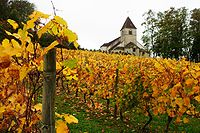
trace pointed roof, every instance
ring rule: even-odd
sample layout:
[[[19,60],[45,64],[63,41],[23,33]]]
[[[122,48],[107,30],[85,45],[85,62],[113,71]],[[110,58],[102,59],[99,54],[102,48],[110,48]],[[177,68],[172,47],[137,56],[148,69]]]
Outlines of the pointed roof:
[[[124,24],[123,23],[123,28],[122,26],[121,30],[125,28],[130,28],[137,29],[133,23],[132,22],[130,18],[128,16]]]
[[[120,37],[117,38],[107,43],[105,43],[100,47],[105,47],[103,46],[108,47],[109,46],[114,42],[120,39]]]

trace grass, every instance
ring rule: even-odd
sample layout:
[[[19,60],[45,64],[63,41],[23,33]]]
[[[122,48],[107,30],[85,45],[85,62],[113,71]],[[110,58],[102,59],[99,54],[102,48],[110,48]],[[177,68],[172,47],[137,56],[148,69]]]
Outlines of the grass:
[[[69,128],[71,133],[122,133],[141,132],[142,127],[148,119],[148,117],[144,116],[141,112],[141,110],[137,110],[133,112],[129,112],[127,116],[125,116],[129,119],[122,122],[118,117],[117,119],[113,118],[113,114],[104,110],[92,109],[88,107],[86,103],[84,103],[78,96],[77,98],[73,97],[67,96],[63,94],[56,97],[56,112],[60,113],[64,113],[73,115],[79,120],[79,124],[72,124],[68,125]],[[191,118],[189,123],[185,124],[177,124],[176,125],[174,121],[171,122],[169,130],[170,133],[178,132],[193,133],[199,133],[200,131],[200,119],[195,118]],[[163,115],[161,116],[153,116],[153,119],[148,128],[146,132],[155,132],[161,133],[159,132],[164,132],[164,128],[166,124],[167,118],[167,116]]]
[[[98,112],[90,110],[90,108],[85,105],[81,102],[80,103],[78,98],[68,99],[67,97],[67,101],[63,96],[60,96],[56,98],[56,112],[61,113],[71,114],[75,116],[79,121],[79,123],[77,124],[72,124],[68,125],[72,133],[82,133],[86,132],[91,133],[95,132],[96,133],[100,133],[104,132],[109,133],[131,132],[133,132],[131,128],[125,123],[118,119],[114,119],[112,114],[104,112]],[[65,102],[60,102],[63,101]]]

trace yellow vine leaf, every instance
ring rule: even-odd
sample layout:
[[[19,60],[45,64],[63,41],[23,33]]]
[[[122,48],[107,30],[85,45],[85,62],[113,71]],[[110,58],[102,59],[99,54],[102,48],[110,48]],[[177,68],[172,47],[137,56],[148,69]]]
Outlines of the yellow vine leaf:
[[[184,103],[187,107],[190,103],[190,101],[189,97],[185,97],[184,99],[183,97]]]
[[[13,20],[9,19],[6,21],[14,28],[12,29],[17,29],[18,28],[18,24]]]
[[[17,39],[20,39],[21,37],[19,34],[15,33],[13,33],[12,36],[13,36]]]
[[[77,40],[77,35],[70,30],[68,29],[64,29],[64,36],[66,36],[69,43],[71,43]]]
[[[55,112],[55,116],[58,116],[56,117],[62,118],[62,115],[58,114],[60,113]]]
[[[181,118],[179,117],[177,117],[175,121],[176,123],[180,123],[181,122]]]
[[[199,95],[195,97],[193,98],[200,103],[200,95]]]
[[[29,43],[26,49],[26,50],[32,54],[34,54],[34,47],[32,42],[30,43]]]
[[[48,19],[50,15],[42,13],[43,12],[38,11],[34,11],[30,16],[29,14],[29,18],[33,19],[37,19],[41,18]]]
[[[24,125],[26,121],[26,118],[20,118],[20,129],[19,127],[17,131],[19,132],[17,133],[21,133]]]
[[[147,92],[144,92],[143,94],[143,98],[144,98],[149,96]]]
[[[168,116],[173,117],[175,117],[175,114],[173,110],[170,109],[168,110],[167,111]]]
[[[34,21],[35,23],[35,19],[30,19],[32,20],[27,21],[26,27],[27,29],[31,29],[34,28],[35,24]]]
[[[6,49],[10,48],[11,46],[10,41],[8,39],[4,39],[2,42],[2,47]]]
[[[42,34],[43,34],[48,30],[47,27],[44,27],[40,29],[37,34],[38,34],[38,38],[41,38]]]
[[[62,67],[59,62],[56,62],[56,68],[57,70],[62,69]]]
[[[55,21],[59,23],[60,24],[61,24],[65,27],[67,28],[67,22],[62,18],[58,16],[54,16]]]
[[[67,80],[72,80],[73,79],[77,81],[78,79],[76,75],[70,76],[71,75],[67,76],[66,77]],[[64,74],[64,73],[63,72],[63,74]]]
[[[48,19],[50,15],[42,13],[43,12],[37,11],[36,12],[40,18]]]
[[[174,89],[173,87],[171,91],[171,95],[174,99],[176,96],[177,90],[174,86]]]
[[[14,48],[20,51],[21,51],[21,46],[20,45],[16,40],[12,39],[11,42]]]
[[[28,32],[26,28],[26,27],[25,25],[23,29],[19,29],[17,33],[18,34],[12,35],[14,36],[20,40],[21,42],[21,46],[24,51],[25,46],[27,42],[27,38],[30,38],[28,36]]]
[[[16,112],[20,112],[22,115],[23,111],[24,111],[26,111],[22,109],[24,108],[20,105],[22,104],[17,103],[15,105],[15,110]],[[22,111],[20,111],[21,109]],[[26,108],[25,107],[25,109],[26,109]]]
[[[7,39],[4,39],[2,43],[2,45],[0,49],[2,50],[0,54],[2,56],[7,55],[11,56],[16,55],[20,55],[18,54],[22,51],[20,50],[22,49],[16,48],[13,47],[11,42]],[[14,47],[16,45],[16,41],[11,41],[14,43]]]
[[[42,105],[43,104],[39,103],[35,105],[34,104],[34,109],[37,109],[35,110],[39,111],[37,110],[42,111]]]
[[[78,123],[78,119],[76,118],[72,115],[67,114],[63,114],[63,116],[65,120],[68,124],[74,123]]]
[[[153,88],[153,92],[152,96],[155,97],[157,97],[159,94],[159,92],[157,88]]]
[[[5,110],[5,108],[6,107],[2,106],[0,108],[0,119],[3,119],[3,114]]]
[[[69,130],[65,122],[61,120],[57,120],[56,123],[56,132],[59,133],[69,133]]]
[[[173,88],[179,89],[183,87],[182,86],[180,82],[176,84]]]
[[[51,30],[52,30],[53,34],[56,35],[58,34],[58,31],[57,26],[53,26]]]
[[[183,99],[181,98],[176,98],[175,102],[178,106],[179,105],[180,108],[183,104]]]
[[[159,113],[157,108],[154,108],[153,110],[153,114],[155,115],[159,115],[157,114]]]
[[[198,71],[195,76],[196,80],[198,78],[200,78],[200,71]]]
[[[75,40],[74,44],[75,48],[78,48],[79,45]]]
[[[8,31],[5,30],[5,31],[7,35],[12,35],[10,36],[14,35]]]
[[[56,40],[49,45],[49,46],[44,49],[41,55],[43,56],[45,54],[50,50],[52,49],[59,44],[57,40]]]
[[[42,60],[41,60],[37,68],[39,71],[43,71],[43,67],[44,69],[43,65],[44,67],[43,62]],[[36,62],[37,62],[37,61],[36,60]]]
[[[186,75],[190,74],[190,71],[189,70],[185,70],[187,71],[183,72],[183,77],[188,76]]]
[[[38,33],[37,33],[39,38],[41,38],[42,34],[46,33],[48,31],[52,24],[52,21],[49,21],[45,26],[40,29],[39,29]]]
[[[13,94],[15,95],[11,95],[8,99],[8,101],[9,101],[13,104],[14,104],[16,100],[17,94]]]
[[[192,93],[199,93],[200,91],[200,87],[198,86],[194,86],[193,89]]]
[[[158,62],[157,62],[153,65],[159,70],[163,70],[164,69],[162,65]]]
[[[191,85],[195,82],[194,81],[193,79],[187,79],[185,83],[187,86],[193,86]]]
[[[197,71],[200,71],[200,66],[199,65],[197,66],[192,67]]]
[[[22,81],[26,76],[30,70],[27,66],[22,66],[22,68],[20,70],[20,81]]]
[[[189,121],[189,119],[185,117],[183,119],[183,123],[188,123]]]
[[[23,114],[26,110],[26,104],[23,104],[20,109],[20,114]]]
[[[12,127],[16,124],[14,120],[13,119],[8,130],[9,131],[10,131]]]

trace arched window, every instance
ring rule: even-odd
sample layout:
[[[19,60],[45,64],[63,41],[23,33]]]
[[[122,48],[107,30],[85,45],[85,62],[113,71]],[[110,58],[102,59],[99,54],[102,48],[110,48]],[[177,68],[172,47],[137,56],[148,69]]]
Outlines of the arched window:
[[[129,35],[132,35],[132,30],[129,30]]]

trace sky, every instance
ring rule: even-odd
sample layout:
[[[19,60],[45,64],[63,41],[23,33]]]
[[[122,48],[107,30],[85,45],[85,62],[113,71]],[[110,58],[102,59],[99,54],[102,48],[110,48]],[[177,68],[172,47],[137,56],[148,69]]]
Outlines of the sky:
[[[181,7],[185,7],[190,10],[196,8],[200,8],[200,0],[52,0],[56,9],[56,14],[66,20],[68,24],[69,29],[70,29],[78,35],[78,42],[82,48],[93,49],[99,49],[102,44],[109,42],[116,38],[120,36],[120,30],[124,23],[128,15],[137,29],[137,41],[142,44],[141,38],[144,27],[140,25],[144,22],[143,14],[150,9],[156,12],[163,11],[170,9],[170,7],[180,8]],[[53,15],[53,8],[50,0],[27,0],[30,2],[35,4],[37,10],[41,11],[48,14]]]

